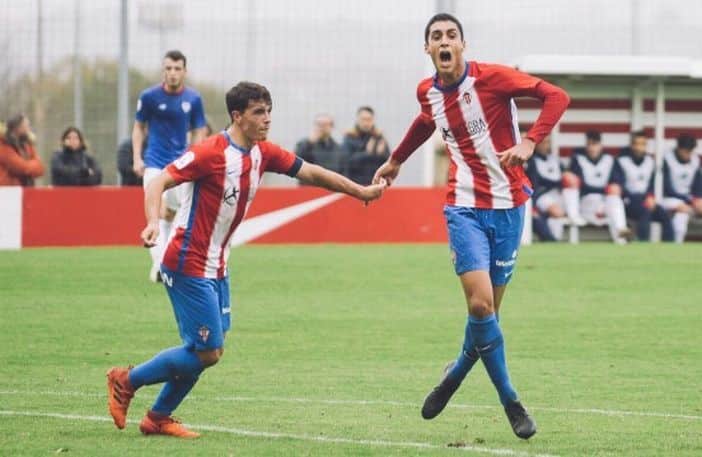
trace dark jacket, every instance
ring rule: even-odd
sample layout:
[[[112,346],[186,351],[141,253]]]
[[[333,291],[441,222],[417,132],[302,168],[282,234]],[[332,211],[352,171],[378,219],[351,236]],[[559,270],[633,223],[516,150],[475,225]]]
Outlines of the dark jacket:
[[[64,147],[63,150],[54,151],[51,162],[51,169],[52,185],[57,186],[86,186],[99,185],[102,180],[102,173],[99,165],[95,159],[87,153],[85,149],[74,150]]]
[[[341,174],[345,173],[347,162],[347,154],[333,138],[329,138],[326,140],[320,140],[313,142],[308,139],[304,139],[298,142],[295,148],[295,154],[307,162],[318,165]]]
[[[350,179],[360,184],[365,185],[370,184],[375,172],[388,158],[390,154],[389,145],[380,131],[374,128],[371,132],[362,132],[356,127],[345,135],[342,145],[342,147],[348,156],[348,162],[346,172],[346,176]]]
[[[120,176],[120,184],[123,186],[142,186],[143,179],[135,174],[133,170],[133,147],[131,138],[128,139],[119,144],[117,155],[117,165]],[[146,144],[146,138],[142,150],[142,157]]]

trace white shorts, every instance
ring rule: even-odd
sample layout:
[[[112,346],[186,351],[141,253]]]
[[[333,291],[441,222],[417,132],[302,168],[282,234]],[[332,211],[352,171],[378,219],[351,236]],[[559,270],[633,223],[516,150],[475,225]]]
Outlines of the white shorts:
[[[687,205],[687,203],[683,200],[677,198],[671,197],[667,197],[662,199],[661,205],[665,210],[669,211],[673,211],[678,207],[683,204]]]
[[[590,224],[600,226],[606,224],[605,203],[605,195],[596,193],[590,193],[580,198],[580,215]]]
[[[549,208],[555,204],[561,208],[561,209],[565,209],[565,205],[563,197],[561,191],[557,187],[546,192],[537,198],[535,205],[538,210],[543,214],[547,214]]]
[[[179,186],[176,186],[167,190],[163,193],[162,200],[167,208],[175,212],[180,206],[180,201]],[[143,179],[143,186],[145,190],[149,182],[162,173],[163,169],[153,168],[145,168]]]

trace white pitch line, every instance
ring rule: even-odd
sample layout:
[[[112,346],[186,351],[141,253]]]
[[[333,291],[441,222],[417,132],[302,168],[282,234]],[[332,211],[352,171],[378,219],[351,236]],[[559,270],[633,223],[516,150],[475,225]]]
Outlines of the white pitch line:
[[[209,398],[216,401],[249,402],[269,402],[334,405],[381,405],[407,407],[420,407],[416,403],[385,400],[354,400],[332,399],[316,399],[292,397],[257,397],[235,396],[218,396]],[[535,406],[530,406],[528,410],[539,411],[545,411],[558,413],[589,414],[619,417],[646,417],[688,420],[702,420],[702,416],[659,412],[612,410],[596,408],[562,408]],[[95,393],[68,391],[36,391],[0,390],[0,395],[53,396],[65,396],[98,398],[105,397],[104,393]],[[498,406],[488,405],[449,404],[447,408],[466,409],[502,409]],[[208,397],[193,395],[186,397],[190,400],[197,399],[206,401]]]
[[[459,447],[450,447],[430,443],[405,441],[391,441],[318,436],[299,434],[259,431],[202,424],[184,424],[190,428],[197,430],[225,433],[240,436],[277,439],[286,439],[336,444],[345,444],[367,446],[412,448],[436,450],[459,451],[505,456],[524,457],[559,457],[552,454],[530,453],[503,448],[490,448],[479,446],[466,445]],[[78,421],[112,422],[111,418],[102,416],[23,411],[0,410],[0,416],[7,416],[36,417]],[[139,422],[132,420],[127,420],[131,425]]]

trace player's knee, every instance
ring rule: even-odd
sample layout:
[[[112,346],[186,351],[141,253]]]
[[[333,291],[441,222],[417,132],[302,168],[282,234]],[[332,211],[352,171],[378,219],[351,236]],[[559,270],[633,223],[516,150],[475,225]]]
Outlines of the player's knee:
[[[580,188],[580,181],[577,175],[570,172],[564,172],[562,176],[562,183],[563,187],[568,188]]]
[[[605,190],[606,195],[610,195],[621,196],[622,192],[621,187],[617,184],[612,183],[607,186]]]
[[[554,217],[558,218],[563,217],[565,216],[565,212],[563,208],[556,204],[552,205],[548,208],[548,213],[549,217]]]
[[[494,306],[492,300],[488,298],[476,297],[472,297],[470,302],[469,315],[479,318],[483,318],[488,316],[494,312]]]
[[[222,356],[223,352],[222,348],[206,351],[198,351],[197,354],[203,366],[203,367],[207,368],[212,366],[218,363],[218,362]]]

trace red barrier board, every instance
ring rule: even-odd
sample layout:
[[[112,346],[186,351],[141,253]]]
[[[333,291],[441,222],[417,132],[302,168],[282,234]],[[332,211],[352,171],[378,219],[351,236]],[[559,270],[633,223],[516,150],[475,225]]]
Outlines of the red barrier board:
[[[442,212],[445,190],[438,188],[429,189],[400,188],[388,190],[382,199],[367,206],[346,195],[332,201],[325,200],[319,207],[294,216],[282,216],[272,228],[266,228],[266,222],[251,242],[258,243],[382,243],[445,242],[447,237]],[[144,225],[143,192],[141,188],[98,187],[94,188],[28,188],[24,190],[22,232],[23,246],[86,246],[109,245],[140,245],[139,234]],[[324,190],[308,187],[291,188],[263,188],[258,191],[245,221],[275,218],[286,210],[331,195]]]

